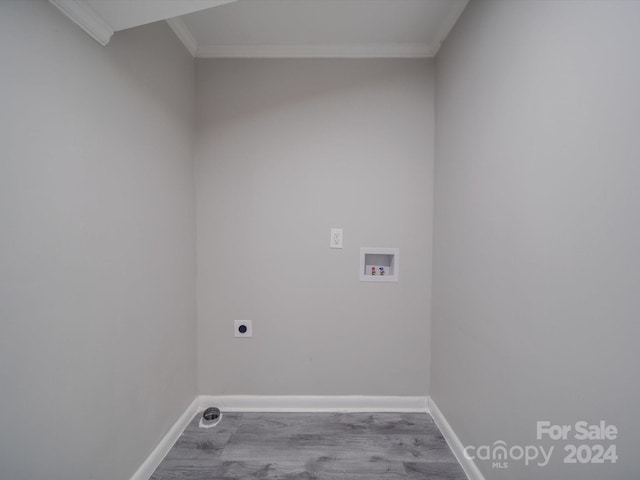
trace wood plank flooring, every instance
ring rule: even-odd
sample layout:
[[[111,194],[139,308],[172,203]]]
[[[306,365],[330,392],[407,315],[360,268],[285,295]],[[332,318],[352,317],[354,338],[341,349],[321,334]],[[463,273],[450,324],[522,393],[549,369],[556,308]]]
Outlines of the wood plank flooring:
[[[207,429],[197,427],[201,413],[195,417],[153,475],[150,480],[223,480],[249,479],[280,480],[361,480],[369,479],[410,480],[466,480],[466,476],[431,418],[424,414],[377,413],[225,413],[217,426]]]

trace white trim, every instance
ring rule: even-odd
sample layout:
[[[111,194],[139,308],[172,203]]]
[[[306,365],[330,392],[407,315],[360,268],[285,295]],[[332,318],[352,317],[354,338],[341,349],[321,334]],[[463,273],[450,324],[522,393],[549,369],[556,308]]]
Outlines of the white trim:
[[[224,412],[388,412],[427,413],[427,397],[416,396],[281,396],[239,395],[225,395],[219,396],[203,395],[199,397],[200,411],[209,406],[215,406]]]
[[[114,32],[113,28],[89,5],[81,0],[49,0],[49,2],[61,11],[65,15],[80,27],[100,44],[106,46]]]
[[[477,466],[464,455],[464,447],[440,410],[430,397],[422,396],[361,396],[357,395],[337,396],[304,396],[220,395],[201,395],[195,398],[135,473],[130,480],[148,480],[157,468],[196,414],[211,406],[216,406],[224,412],[376,412],[421,413],[430,414],[465,472],[469,480],[486,480]]]
[[[469,0],[460,0],[457,2],[453,3],[449,13],[443,22],[441,22],[441,26],[435,39],[434,46],[434,57],[439,50],[442,44],[456,23],[469,2]]]
[[[430,58],[434,56],[437,50],[430,45],[420,44],[370,45],[268,45],[203,45],[198,47],[196,56],[200,58]]]
[[[469,480],[486,480],[474,462],[464,454],[464,446],[448,422],[431,397],[428,397],[428,410],[437,426],[441,432],[459,463],[465,472]]]
[[[197,41],[193,35],[187,27],[183,20],[178,17],[166,19],[167,23],[173,31],[193,57],[195,58],[198,47]]]
[[[197,396],[171,428],[131,478],[131,480],[148,480],[157,468],[196,414],[198,412],[199,400]]]

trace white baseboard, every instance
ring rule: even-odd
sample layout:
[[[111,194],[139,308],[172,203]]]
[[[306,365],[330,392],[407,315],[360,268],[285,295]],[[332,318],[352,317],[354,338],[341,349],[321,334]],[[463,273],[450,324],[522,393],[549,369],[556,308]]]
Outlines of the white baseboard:
[[[462,467],[469,480],[486,480],[478,468],[475,463],[464,454],[464,447],[462,443],[459,439],[450,425],[431,397],[428,397],[428,410],[452,451],[454,455]]]
[[[427,413],[434,407],[446,427],[442,426],[433,414],[434,419],[452,448],[456,452],[445,431],[447,427],[460,446],[459,449],[462,453],[462,446],[444,418],[432,401],[425,396],[278,396],[245,395],[197,396],[131,478],[130,480],[148,480],[185,429],[193,417],[199,412],[210,406],[216,406],[224,412],[385,412],[412,413]],[[474,477],[468,473],[470,480],[485,480],[479,473]],[[467,470],[461,458],[456,455],[466,472]]]
[[[427,413],[427,397],[415,396],[300,396],[225,395],[221,396],[201,395],[200,400],[200,410],[210,406],[216,406],[224,412],[399,412],[412,413],[416,412]]]
[[[191,420],[198,411],[199,405],[199,399],[197,396],[171,428],[131,478],[131,480],[148,480],[186,428]]]

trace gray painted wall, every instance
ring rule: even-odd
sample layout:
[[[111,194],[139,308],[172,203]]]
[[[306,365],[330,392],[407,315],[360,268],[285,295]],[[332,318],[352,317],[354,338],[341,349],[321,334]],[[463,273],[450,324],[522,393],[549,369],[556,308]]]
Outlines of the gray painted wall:
[[[478,462],[487,479],[628,479],[640,476],[636,452],[640,446],[640,378],[637,339],[640,335],[640,220],[640,138],[638,134],[640,69],[640,3],[616,1],[525,1],[477,1],[470,4],[436,59],[436,174],[431,394],[465,445],[486,445],[502,439],[510,445],[556,445],[550,467],[523,467],[513,460],[505,470],[491,469],[491,462]],[[616,465],[563,465],[565,441],[552,442],[536,440],[537,420],[571,425],[580,420],[615,424],[620,431],[618,440],[588,443],[617,444],[619,459]]]
[[[197,122],[196,148],[198,245],[198,314],[199,392],[203,394],[321,394],[424,395],[428,392],[432,213],[433,121],[433,63],[427,60],[315,60],[201,60],[196,62]],[[359,282],[359,247],[400,247],[401,275],[398,284]],[[253,339],[233,337],[233,319],[252,319]],[[329,249],[329,227],[344,227],[344,249]]]
[[[195,220],[192,149],[194,82],[193,60],[164,23],[116,34],[106,49],[96,43],[45,1],[0,1],[0,146],[0,456],[0,479],[123,480],[130,477],[196,395],[195,316]]]
[[[557,448],[549,467],[521,467],[513,461],[504,472],[479,461],[487,478],[552,479],[625,479],[639,476],[632,456],[640,444],[639,386],[634,340],[638,333],[640,272],[638,211],[640,72],[637,2],[472,1],[436,62],[437,123],[433,339],[430,334],[434,81],[433,62],[412,60],[202,60],[197,63],[197,209],[199,393],[207,394],[334,394],[431,395],[466,445],[490,444],[501,439],[512,445],[534,444]],[[193,61],[163,23],[116,34],[108,48],[100,47],[45,2],[0,1],[0,103],[0,226],[0,478],[128,479],[196,394],[195,229],[192,152],[194,81]],[[619,427],[617,465],[562,465],[564,442],[536,441],[536,420],[565,424],[606,421]],[[400,247],[402,277],[397,285],[358,282],[359,246]],[[233,319],[253,319],[254,339],[233,339]],[[345,249],[329,250],[329,227],[344,227]]]

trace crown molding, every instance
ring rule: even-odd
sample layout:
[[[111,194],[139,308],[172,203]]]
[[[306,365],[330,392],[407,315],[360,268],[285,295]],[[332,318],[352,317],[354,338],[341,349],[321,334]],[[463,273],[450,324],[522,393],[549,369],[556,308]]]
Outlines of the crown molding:
[[[467,5],[469,0],[459,0],[452,3],[452,8],[433,42],[429,44],[371,44],[353,45],[317,44],[313,45],[285,44],[198,45],[197,40],[180,17],[169,18],[165,20],[185,46],[192,56],[200,58],[431,58],[435,56],[443,42]],[[118,19],[109,14],[109,10],[101,9],[102,15],[84,0],[50,0],[48,1],[103,46],[107,45],[116,29],[113,25],[118,25]],[[209,5],[215,6],[233,2],[237,0],[211,0]]]
[[[201,58],[432,58],[436,52],[432,45],[420,44],[372,45],[271,45],[217,45],[213,46],[203,45],[197,48],[196,57]]]
[[[81,0],[49,0],[49,2],[57,8],[66,16],[83,29],[88,34],[103,46],[106,46],[110,40],[114,32],[113,28],[92,8],[88,4]]]
[[[439,29],[434,42],[434,57],[439,50],[442,44],[450,32],[469,3],[469,0],[463,0],[458,2],[453,3],[450,12],[442,23],[440,29]]]
[[[166,20],[167,23],[173,31],[193,57],[196,57],[198,46],[197,41],[185,24],[180,18],[176,17],[177,18],[171,18]]]

